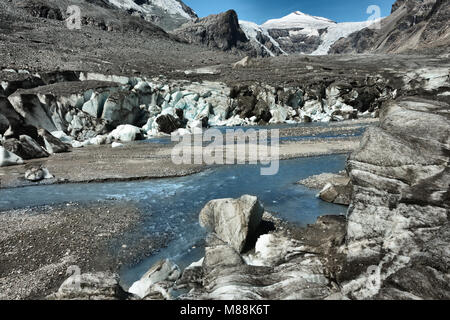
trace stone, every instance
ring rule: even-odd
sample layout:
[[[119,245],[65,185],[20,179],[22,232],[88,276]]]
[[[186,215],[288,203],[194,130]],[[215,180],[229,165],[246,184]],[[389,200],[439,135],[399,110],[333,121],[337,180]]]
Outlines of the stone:
[[[163,260],[158,262],[145,274],[142,277],[139,281],[134,282],[128,291],[133,294],[141,298],[144,298],[150,294],[155,290],[155,285],[159,283],[168,281],[171,282],[175,282],[181,276],[181,272],[178,266],[169,260]]]
[[[25,135],[21,135],[20,140],[13,138],[6,139],[3,143],[4,148],[20,157],[25,160],[40,158],[44,158],[49,156],[49,153],[38,144],[35,140],[30,137]]]
[[[183,127],[183,125],[180,119],[168,114],[164,115],[162,115],[156,118],[156,123],[157,123],[159,127],[159,131],[168,134],[170,134],[178,129]]]
[[[249,66],[252,60],[251,59],[249,56],[247,56],[245,57],[239,61],[233,64],[233,69],[241,68]]]
[[[5,147],[0,146],[0,167],[3,167],[16,165],[23,164],[23,159],[13,153],[10,152],[4,148]]]
[[[37,182],[46,179],[50,179],[54,178],[54,176],[50,174],[50,173],[47,168],[39,167],[35,168],[32,168],[26,171],[24,176],[26,180],[33,182]]]
[[[96,273],[87,273],[79,275],[74,275],[65,280],[56,293],[46,298],[50,300],[122,300],[126,299],[130,296],[123,290],[119,284],[119,275],[109,272],[98,272]]]
[[[60,153],[69,152],[71,148],[71,146],[70,145],[63,142],[51,134],[47,130],[43,129],[39,129],[38,131],[38,135],[43,139],[45,148],[49,154]]]
[[[218,238],[227,243],[239,253],[244,249],[248,236],[253,234],[260,224],[264,210],[262,205],[255,196],[245,195],[238,199],[223,199],[210,201],[202,210],[199,217],[200,225],[208,231],[216,234]]]
[[[117,148],[125,146],[123,145],[125,144],[114,142],[112,144],[112,148]]]
[[[342,184],[334,183],[330,183],[326,184],[319,194],[319,197],[323,200],[327,202],[344,205],[350,205],[353,190],[352,185],[348,177]]]

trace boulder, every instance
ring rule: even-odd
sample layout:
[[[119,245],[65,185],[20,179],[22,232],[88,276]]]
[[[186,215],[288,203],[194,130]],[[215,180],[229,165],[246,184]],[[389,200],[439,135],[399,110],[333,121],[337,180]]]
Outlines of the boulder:
[[[21,164],[23,164],[23,159],[13,153],[10,152],[4,148],[5,147],[0,146],[0,167],[11,166]]]
[[[54,178],[54,176],[50,174],[50,173],[47,168],[39,167],[35,167],[37,168],[32,168],[26,171],[24,176],[26,180],[33,182],[37,182],[46,179],[50,179]]]
[[[63,142],[57,138],[52,135],[51,133],[44,129],[39,129],[38,131],[38,135],[42,138],[44,142],[44,146],[48,153],[52,154],[56,153],[60,153],[69,152],[71,148],[71,146],[70,145]]]
[[[108,272],[99,272],[95,273],[89,273],[78,275],[74,275],[70,277],[65,281],[63,283],[55,294],[46,297],[51,300],[120,300],[128,298],[129,294],[124,291],[119,284],[119,275]]]
[[[251,64],[252,60],[249,56],[247,56],[245,57],[239,61],[233,64],[233,69],[241,68],[249,66]]]
[[[261,221],[264,210],[262,205],[255,196],[245,195],[238,199],[222,199],[210,201],[202,210],[199,217],[200,225],[208,231],[216,234],[218,238],[227,243],[239,253],[244,249],[247,238],[255,232]]]
[[[178,266],[169,260],[163,260],[158,262],[147,271],[142,277],[139,281],[134,282],[128,291],[133,294],[141,298],[144,298],[152,293],[152,291],[159,290],[155,287],[158,283],[165,282],[174,282],[181,277],[181,272]]]
[[[320,191],[319,196],[321,199],[327,202],[344,205],[350,205],[353,190],[351,182],[348,177],[347,181],[341,184],[335,183],[330,183],[326,184],[324,188]]]
[[[14,138],[6,139],[3,143],[4,148],[20,157],[25,160],[40,158],[44,158],[49,156],[49,153],[38,144],[35,140],[30,137],[26,135],[21,135],[19,140]]]
[[[156,118],[156,123],[157,123],[159,127],[159,131],[168,134],[170,134],[178,129],[183,127],[183,123],[180,119],[168,114],[164,115],[162,115]]]

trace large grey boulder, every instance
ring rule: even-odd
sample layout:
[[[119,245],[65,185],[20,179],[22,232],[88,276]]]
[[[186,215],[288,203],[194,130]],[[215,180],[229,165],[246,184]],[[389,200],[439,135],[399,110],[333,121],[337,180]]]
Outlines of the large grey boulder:
[[[39,136],[41,137],[44,142],[44,146],[48,153],[52,154],[57,153],[61,153],[68,152],[72,149],[70,145],[63,142],[44,129],[39,129],[38,132]]]
[[[200,225],[208,231],[216,234],[218,238],[226,242],[239,253],[244,249],[248,236],[254,233],[260,224],[264,211],[262,204],[258,200],[256,196],[245,195],[238,199],[223,199],[210,201],[202,210],[199,217]]]
[[[361,299],[377,298],[398,299],[422,298],[427,299],[450,299],[450,281],[448,269],[450,260],[449,214],[450,148],[450,124],[449,115],[450,107],[447,103],[425,100],[414,97],[407,97],[385,104],[380,116],[380,126],[369,129],[364,136],[360,148],[351,155],[348,162],[348,168],[354,188],[352,203],[348,214],[346,266],[340,276],[343,283],[343,293],[352,298]]]
[[[3,143],[4,148],[20,157],[25,160],[49,157],[49,153],[38,144],[35,140],[30,137],[26,135],[21,135],[19,140],[14,138],[6,139]]]

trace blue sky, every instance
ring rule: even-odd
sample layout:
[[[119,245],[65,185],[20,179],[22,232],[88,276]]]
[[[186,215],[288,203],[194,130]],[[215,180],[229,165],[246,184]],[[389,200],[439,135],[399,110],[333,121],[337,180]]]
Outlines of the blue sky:
[[[269,19],[276,18],[280,18],[294,11],[298,10],[311,15],[325,17],[337,22],[364,21],[368,19],[371,15],[366,13],[367,9],[370,5],[378,5],[381,9],[381,16],[386,16],[390,14],[391,7],[395,0],[182,0],[188,5],[195,10],[200,17],[233,9],[237,11],[240,19],[254,22],[261,24]]]

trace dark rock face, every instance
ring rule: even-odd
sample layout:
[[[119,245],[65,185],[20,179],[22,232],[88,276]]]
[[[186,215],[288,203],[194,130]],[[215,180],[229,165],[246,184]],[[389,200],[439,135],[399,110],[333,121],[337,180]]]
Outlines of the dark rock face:
[[[51,154],[69,152],[71,148],[71,146],[67,144],[64,143],[57,138],[50,134],[47,130],[43,129],[39,129],[38,132],[39,135],[42,139],[44,143],[43,148],[44,146],[47,151],[47,152]]]
[[[255,120],[258,122],[260,121],[269,122],[272,117],[268,103],[265,100],[257,98],[257,93],[251,88],[247,86],[241,87],[236,87],[231,90],[230,98],[235,99],[236,105],[234,111],[235,114],[239,114],[240,118],[250,118],[254,116],[258,119]]]
[[[49,156],[49,153],[40,146],[35,140],[28,136],[22,135],[19,140],[14,138],[6,139],[3,143],[3,147],[7,150],[19,156],[23,159],[26,160],[38,158],[44,158]]]
[[[159,130],[167,134],[170,134],[180,128],[183,128],[183,124],[181,120],[178,118],[176,118],[171,115],[162,115],[157,118],[156,121],[159,126]]]
[[[23,8],[33,16],[36,17],[50,19],[59,20],[63,20],[63,16],[59,7],[55,6],[51,3],[45,1],[39,0],[28,0],[18,6]]]
[[[228,51],[234,49],[252,50],[249,41],[240,27],[237,15],[233,9],[217,15],[211,15],[193,22],[187,23],[181,27],[173,31],[174,34],[190,43],[202,44],[212,48],[216,48],[224,51]]]
[[[386,299],[399,298],[450,299],[450,291],[448,271],[450,259],[449,243],[450,171],[448,164],[450,159],[450,130],[449,105],[443,102],[430,101],[414,97],[407,97],[385,104],[380,116],[380,127],[367,130],[360,148],[349,157],[348,169],[354,187],[352,203],[348,214],[347,241],[348,256],[346,266],[341,276],[344,283],[343,292],[350,297],[360,299],[375,298]]]
[[[423,52],[439,52],[448,53],[448,47],[450,43],[448,23],[450,19],[450,3],[445,0],[399,0],[394,3],[392,9],[392,14],[381,21],[381,29],[376,29],[366,28],[336,42],[331,48],[329,52],[334,54],[349,53],[397,53],[406,52],[412,50]]]
[[[321,36],[308,35],[295,32],[300,31],[304,29],[292,28],[294,29],[269,29],[268,31],[271,37],[277,41],[280,46],[286,53],[293,54],[309,54],[317,50],[322,42]]]
[[[8,129],[10,125],[9,121],[4,115],[0,114],[0,135],[3,135]]]

